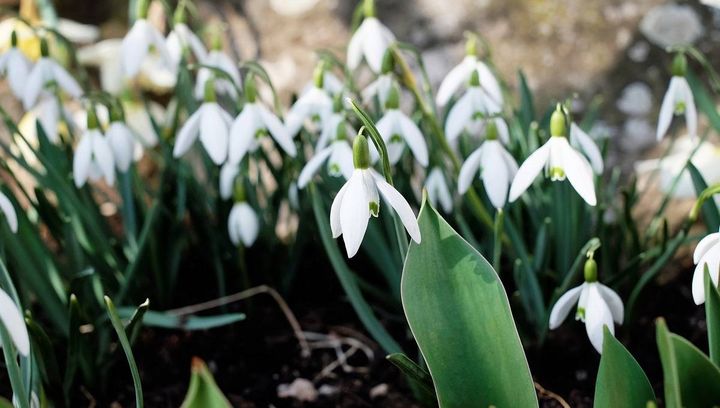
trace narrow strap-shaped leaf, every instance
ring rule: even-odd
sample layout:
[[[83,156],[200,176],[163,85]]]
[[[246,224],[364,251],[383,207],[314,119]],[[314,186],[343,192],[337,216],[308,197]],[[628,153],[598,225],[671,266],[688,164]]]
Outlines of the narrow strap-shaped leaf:
[[[717,232],[720,227],[720,214],[714,200],[706,200],[702,205],[703,218],[709,232]],[[690,162],[687,163],[687,168],[691,176],[694,188],[698,197],[708,188],[707,184],[698,169]]]
[[[123,325],[112,301],[109,297],[105,296],[104,298],[109,318],[115,331],[118,336],[119,341],[122,347],[129,365],[135,391],[135,397],[136,407],[142,408],[144,404],[142,386],[139,373],[137,367],[132,351],[131,346]]]
[[[607,327],[604,327],[603,350],[596,382],[594,404],[594,408],[639,407],[645,407],[649,401],[655,401],[655,396],[648,378],[638,363],[619,341],[611,334]]]
[[[717,287],[713,283],[710,276],[707,264],[704,267],[704,280],[705,296],[706,300],[705,305],[707,332],[708,331],[708,346],[711,361],[718,367],[720,367],[720,294]]]
[[[386,356],[386,359],[401,370],[407,377],[413,381],[425,392],[433,396],[435,395],[435,391],[431,375],[428,372],[418,365],[403,353],[394,353]]]
[[[135,311],[131,317],[128,323],[125,327],[125,331],[131,344],[133,344],[139,333],[142,326],[143,318],[149,307],[149,299],[146,299]]]
[[[208,407],[217,408],[232,407],[216,383],[206,364],[201,359],[194,357],[192,361],[191,376],[190,382],[186,396],[180,408],[203,408]]]

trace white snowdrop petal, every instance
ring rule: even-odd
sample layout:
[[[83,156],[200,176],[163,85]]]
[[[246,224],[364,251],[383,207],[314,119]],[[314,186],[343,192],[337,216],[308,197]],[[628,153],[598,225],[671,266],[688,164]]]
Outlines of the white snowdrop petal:
[[[481,87],[491,99],[493,106],[501,107],[503,102],[502,92],[498,81],[487,65],[481,61],[476,61],[476,67]]]
[[[14,207],[12,203],[9,199],[4,193],[0,192],[0,209],[4,215],[10,229],[14,233],[16,233],[18,229],[18,220],[16,212]]]
[[[674,115],[679,77],[673,76],[670,81],[668,88],[663,98],[658,118],[658,125],[656,134],[656,138],[659,142],[662,138],[666,134]]]
[[[342,233],[342,226],[340,220],[340,210],[345,193],[350,179],[341,187],[341,188],[336,195],[332,203],[330,213],[330,218],[331,230],[333,238],[338,238]]]
[[[105,180],[108,185],[113,185],[115,178],[115,165],[112,151],[106,137],[99,133],[93,135],[92,139],[93,153],[93,161],[100,169]]]
[[[347,254],[349,258],[353,257],[358,251],[364,237],[370,216],[368,194],[363,178],[362,170],[356,170],[351,178],[347,183],[347,188],[341,203],[340,210],[340,223]]]
[[[422,167],[427,167],[429,160],[429,155],[427,145],[423,135],[418,127],[410,118],[403,114],[399,115],[399,125],[402,131],[402,135],[417,161]]]
[[[604,166],[602,155],[598,146],[580,127],[573,122],[571,125],[570,134],[570,142],[584,153],[588,158],[593,170],[597,174],[602,174]]]
[[[239,166],[229,161],[222,166],[219,177],[219,191],[221,198],[228,200],[232,196],[233,192],[234,185],[235,179],[239,173]]]
[[[720,232],[712,233],[704,237],[697,245],[694,252],[693,257],[693,261],[696,265],[702,257],[710,250],[720,242]],[[720,247],[716,250],[720,251],[720,250]],[[720,252],[718,252],[719,256]]]
[[[530,155],[522,164],[519,168],[514,178],[510,188],[509,201],[513,202],[528,189],[547,162],[549,158],[550,149],[547,143],[546,143]]]
[[[45,78],[43,64],[43,59],[41,58],[29,74],[28,78],[23,90],[23,96],[22,100],[25,110],[31,109],[35,104],[41,92],[44,85]]]
[[[585,323],[588,336],[592,344],[598,353],[602,353],[602,346],[604,334],[603,328],[607,326],[611,334],[614,334],[614,329],[612,313],[602,297],[596,285],[589,284],[587,306],[585,313]]]
[[[24,356],[29,355],[30,349],[30,344],[29,337],[22,313],[7,293],[0,289],[0,319],[8,331],[13,342],[19,353]]]
[[[259,221],[255,212],[249,204],[243,202],[238,204],[239,208],[239,216],[240,222],[239,227],[240,237],[243,243],[246,247],[250,247],[256,241],[259,231]]]
[[[150,23],[143,19],[137,19],[130,30],[122,40],[121,52],[123,71],[126,77],[135,77],[138,73],[143,62],[149,51],[149,40],[147,36],[147,30],[146,25]]]
[[[472,104],[472,90],[468,90],[452,107],[448,114],[445,125],[445,132],[447,140],[451,142],[459,136],[470,122],[474,113],[474,108]]]
[[[483,150],[481,165],[483,169],[481,175],[486,192],[491,202],[495,208],[500,209],[505,206],[509,184],[509,176],[502,156],[500,142],[496,140],[486,141]]]
[[[563,169],[565,172],[568,180],[581,197],[591,206],[595,206],[597,202],[596,198],[593,174],[590,165],[582,155],[576,151],[568,144],[557,145],[565,151],[562,152],[563,162]]]
[[[239,224],[241,223],[239,219],[240,215],[240,210],[237,205],[233,205],[229,214],[228,219],[228,233],[232,243],[237,246],[241,241]]]
[[[618,324],[622,324],[624,319],[624,306],[622,300],[618,294],[614,291],[608,287],[597,282],[597,286],[600,294],[604,300],[607,304],[611,312],[614,321]]]
[[[220,165],[226,160],[227,156],[229,140],[228,130],[225,119],[222,114],[222,108],[216,103],[207,103],[200,118],[200,140],[208,154],[215,164]]]
[[[482,151],[483,147],[482,145],[467,157],[462,166],[458,176],[458,190],[460,194],[465,194],[471,186],[476,174],[479,170],[482,158]]]
[[[356,69],[359,65],[361,61],[362,57],[364,36],[365,36],[365,26],[363,22],[355,32],[352,36],[348,45],[347,54],[347,63],[348,67],[352,70]]]
[[[378,179],[376,182],[377,187],[381,195],[386,201],[395,211],[397,213],[411,238],[417,243],[421,243],[421,236],[417,219],[411,207],[402,195],[392,186],[384,180]]]
[[[61,66],[57,62],[52,61],[51,67],[53,76],[59,87],[63,89],[66,93],[75,98],[79,98],[83,94],[82,89],[77,81]]]
[[[86,133],[81,138],[75,149],[73,161],[73,176],[76,187],[80,187],[85,184],[90,172],[90,165],[92,158],[92,141],[90,135]]]
[[[117,168],[122,172],[126,172],[132,162],[135,145],[134,138],[129,128],[124,124],[120,122],[113,122],[108,129],[107,133],[107,137],[113,152],[113,154]]]
[[[259,105],[257,107],[261,118],[272,137],[285,152],[291,157],[295,157],[297,153],[295,145],[293,141],[282,122],[271,112],[263,106]]]
[[[190,148],[198,136],[201,118],[204,106],[200,106],[186,121],[178,132],[173,150],[173,156],[177,158],[185,154]]]
[[[678,93],[682,95],[682,99],[685,105],[685,111],[684,113],[688,134],[692,138],[697,138],[697,111],[692,91],[687,81],[684,77],[680,77],[678,81]]]
[[[247,152],[252,150],[256,142],[256,134],[261,126],[260,119],[257,113],[256,105],[252,104],[247,104],[234,121],[230,129],[229,152],[229,160],[234,163],[238,163],[243,159]]]
[[[557,328],[567,317],[570,311],[576,303],[577,303],[584,285],[580,285],[568,291],[561,296],[552,308],[549,319],[549,329],[552,330]]]
[[[316,154],[309,160],[303,168],[298,178],[298,188],[302,189],[310,182],[312,178],[317,172],[322,165],[328,158],[332,152],[332,147],[327,147]]]
[[[440,85],[436,97],[436,101],[439,106],[445,106],[456,91],[466,82],[468,81],[473,70],[477,59],[472,56],[466,56],[465,59],[451,70],[443,80]]]

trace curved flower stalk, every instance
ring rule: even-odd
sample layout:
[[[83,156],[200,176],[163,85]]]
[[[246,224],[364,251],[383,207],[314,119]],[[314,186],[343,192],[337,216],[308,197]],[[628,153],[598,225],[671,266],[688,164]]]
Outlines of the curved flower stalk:
[[[696,247],[693,256],[693,261],[696,266],[694,272],[692,282],[692,292],[694,302],[698,305],[705,303],[704,272],[705,265],[707,267],[713,284],[717,286],[718,284],[720,272],[720,232],[716,232],[708,235],[701,240]]]
[[[550,131],[551,136],[548,141],[534,152],[522,163],[515,176],[511,185],[509,198],[510,202],[514,201],[527,190],[539,173],[544,169],[546,174],[553,181],[562,181],[567,178],[572,186],[583,199],[591,206],[597,205],[592,169],[586,158],[575,150],[568,142],[566,135],[566,118],[559,105],[551,117]]]
[[[450,214],[453,209],[453,199],[444,174],[441,168],[435,167],[430,170],[425,181],[425,188],[428,198],[433,206],[436,207],[439,205],[446,214]]]
[[[378,131],[387,145],[388,157],[391,164],[395,164],[400,160],[406,144],[420,165],[427,168],[429,158],[429,154],[426,142],[422,133],[415,123],[399,109],[399,92],[397,88],[393,87],[386,105],[386,111],[384,115],[376,124]]]
[[[408,233],[415,242],[420,243],[421,238],[419,226],[411,207],[398,191],[370,167],[370,155],[367,138],[360,133],[355,139],[353,145],[353,158],[354,170],[351,177],[343,186],[337,194],[332,204],[330,214],[330,221],[333,239],[343,235],[346,251],[349,258],[355,256],[359,249],[365,234],[370,217],[377,217],[380,209],[379,194],[395,210]]]
[[[83,134],[75,150],[73,162],[73,176],[75,184],[80,189],[89,179],[95,181],[103,177],[108,185],[113,185],[115,180],[115,163],[112,149],[107,139],[102,133],[99,127],[99,122],[93,106],[88,110],[87,123],[87,129]]]
[[[32,66],[31,63],[17,46],[17,35],[14,30],[11,35],[11,47],[0,56],[0,75],[6,76],[11,90],[15,96],[20,100],[23,96],[23,91]]]
[[[584,322],[589,340],[598,353],[602,353],[603,333],[603,327],[607,326],[610,333],[614,334],[614,323],[622,325],[624,316],[624,306],[622,300],[615,291],[597,281],[597,265],[593,258],[589,258],[586,262],[584,268],[585,282],[581,285],[571,289],[560,297],[551,310],[549,321],[550,330],[556,329],[567,317],[573,306],[577,303],[576,319]]]
[[[326,74],[325,71],[324,62],[320,62],[315,70],[314,79],[314,86],[303,93],[290,109],[286,117],[285,125],[290,137],[294,137],[299,132],[306,120],[311,119],[315,121],[319,121],[321,125],[325,123],[327,119],[333,111],[333,99],[324,87]]]
[[[473,72],[469,83],[470,85],[461,98],[453,105],[448,114],[445,126],[445,131],[446,137],[449,142],[453,142],[465,131],[471,134],[476,134],[481,131],[488,118],[501,113],[501,106],[494,103],[479,86],[479,81],[477,73]],[[506,122],[497,116],[489,120],[494,120],[500,138],[505,144],[509,143],[509,131]]]
[[[179,65],[186,50],[190,50],[196,61],[202,62],[207,59],[207,51],[202,41],[190,28],[186,23],[185,10],[184,2],[180,2],[176,11],[174,18],[174,23],[173,28],[168,35],[166,39],[166,44],[170,60],[176,68]]]
[[[222,46],[219,38],[216,38],[212,48],[200,62],[204,65],[223,71],[232,79],[232,83],[228,78],[223,77],[215,78],[215,88],[217,93],[227,95],[234,100],[238,97],[236,87],[242,86],[241,77],[236,63],[222,50]],[[205,84],[208,80],[214,77],[212,70],[205,67],[201,67],[198,72],[196,80],[195,95],[199,99],[203,96]]]
[[[23,315],[15,303],[6,292],[0,289],[0,320],[7,330],[13,342],[19,353],[23,356],[28,356],[30,352],[30,343],[27,329]]]
[[[375,14],[374,0],[365,0],[363,7],[365,17],[360,25],[354,33],[348,45],[347,54],[347,65],[352,70],[356,69],[364,58],[371,70],[377,73],[381,71],[383,57],[391,44],[396,41],[394,34],[384,25],[378,20]]]
[[[233,122],[232,117],[217,103],[213,81],[206,82],[204,102],[187,120],[178,133],[173,152],[174,157],[178,158],[186,153],[199,136],[201,143],[208,155],[215,164],[220,165],[224,163],[228,156],[230,128]]]
[[[466,44],[466,55],[464,59],[448,73],[441,83],[436,96],[436,103],[440,106],[445,106],[449,101],[453,95],[459,91],[463,84],[468,84],[474,74],[478,76],[478,84],[486,100],[494,106],[501,107],[503,104],[503,98],[500,84],[488,66],[478,58],[477,43],[477,38],[471,35]]]
[[[672,77],[663,99],[659,114],[657,131],[656,135],[658,142],[664,137],[671,123],[673,116],[684,114],[689,136],[695,138],[697,135],[697,112],[692,91],[685,77],[687,69],[687,61],[684,55],[681,53],[675,56],[672,67]]]
[[[31,71],[24,86],[22,99],[24,108],[28,110],[34,106],[40,96],[53,96],[49,88],[56,87],[74,98],[78,98],[83,94],[82,89],[76,80],[59,64],[49,56],[47,41],[43,38],[41,41],[41,57],[34,66]]]
[[[134,78],[139,72],[141,67],[151,52],[154,51],[160,56],[161,64],[168,68],[173,67],[172,58],[167,48],[164,36],[147,20],[147,13],[149,4],[149,0],[139,0],[137,18],[132,27],[123,39],[121,48],[122,64],[124,75],[129,78]]]
[[[254,77],[251,73],[246,80],[245,91],[247,102],[238,116],[234,120],[230,129],[230,147],[229,160],[234,163],[240,163],[247,153],[256,151],[259,145],[258,139],[269,133],[277,144],[290,156],[294,158],[297,153],[295,145],[288,131],[277,116],[257,101],[257,95],[255,87]]]
[[[329,145],[319,150],[316,149],[316,153],[306,164],[303,168],[298,178],[298,188],[302,189],[307,185],[323,164],[327,162],[327,171],[329,175],[335,177],[344,176],[346,180],[349,180],[353,173],[352,159],[353,153],[347,138],[347,126],[344,120],[337,124],[336,129],[332,137]]]
[[[498,137],[500,133],[494,121],[488,121],[486,128],[486,140],[472,153],[468,157],[462,165],[458,178],[458,189],[461,194],[465,194],[471,186],[476,174],[480,169],[480,175],[486,192],[493,206],[498,209],[502,209],[506,203],[510,185],[518,170],[518,166],[515,160],[505,149]],[[503,122],[502,118],[496,118]]]
[[[570,128],[569,141],[572,146],[582,152],[588,160],[594,172],[599,175],[603,173],[604,165],[602,155],[599,148],[593,139],[576,124],[573,121]]]

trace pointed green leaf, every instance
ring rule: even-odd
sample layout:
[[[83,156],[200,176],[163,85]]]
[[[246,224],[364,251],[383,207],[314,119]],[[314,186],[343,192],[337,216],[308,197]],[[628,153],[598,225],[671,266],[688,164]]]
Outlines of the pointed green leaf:
[[[633,407],[645,407],[649,401],[655,401],[655,396],[648,378],[638,363],[622,344],[604,326],[603,350],[596,382],[594,408]]]
[[[118,337],[119,341],[126,356],[132,377],[135,393],[136,407],[142,408],[144,404],[142,387],[139,373],[132,351],[130,343],[121,320],[113,303],[109,297],[105,296],[104,298],[106,305],[107,311],[114,329]]]
[[[720,226],[720,213],[714,200],[706,200],[702,206],[703,219],[709,232],[716,232]],[[690,173],[694,188],[698,197],[708,188],[707,184],[698,169],[688,160],[687,167],[689,173]]]
[[[489,406],[506,407],[514,406],[527,407],[538,406],[535,390],[523,349],[514,322],[505,290],[492,266],[473,248],[425,201],[420,212],[419,221],[422,239],[420,244],[412,243],[409,249],[401,283],[403,304],[409,324],[431,373],[441,407],[485,407]]]
[[[705,306],[708,336],[709,352],[711,361],[718,367],[720,367],[720,294],[717,287],[713,284],[709,274],[707,263],[704,268],[704,273],[706,301]]]
[[[426,393],[433,396],[435,395],[432,379],[429,373],[413,361],[403,353],[394,353],[389,355],[385,358],[401,370],[406,376],[414,382]]]
[[[196,357],[192,361],[192,369],[191,378],[187,394],[180,408],[198,408],[211,407],[216,408],[231,407],[229,401],[227,400],[218,386],[204,361]]]
[[[663,318],[659,318],[657,322],[657,341],[663,368],[665,395],[665,405],[669,408],[694,407],[708,407],[720,405],[720,370],[700,350],[685,339],[669,331]]]

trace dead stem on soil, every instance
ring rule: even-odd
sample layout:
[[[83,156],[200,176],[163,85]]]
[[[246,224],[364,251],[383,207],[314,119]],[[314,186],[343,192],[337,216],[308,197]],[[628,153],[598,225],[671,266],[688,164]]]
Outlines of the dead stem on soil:
[[[334,349],[336,355],[336,359],[325,367],[314,377],[314,382],[330,375],[337,367],[341,367],[345,373],[349,373],[353,372],[360,373],[366,373],[369,371],[368,367],[359,367],[353,366],[347,363],[348,359],[359,351],[363,352],[368,360],[372,360],[375,357],[371,347],[356,338],[350,337],[340,336],[333,334],[326,334],[310,332],[304,332],[305,336],[311,342],[310,345],[313,349],[326,348],[330,348]],[[349,346],[347,350],[343,350],[343,346]]]
[[[549,399],[554,400],[560,404],[564,408],[571,408],[570,406],[562,397],[555,393],[546,389],[536,382],[534,382],[534,386],[541,398]]]
[[[166,313],[178,316],[184,316],[226,305],[240,301],[261,294],[267,294],[271,296],[279,306],[293,330],[294,334],[298,341],[301,348],[301,355],[304,357],[309,357],[311,353],[311,349],[299,323],[294,314],[282,297],[274,288],[266,285],[261,285],[237,293],[221,297],[216,299],[166,311]]]

